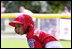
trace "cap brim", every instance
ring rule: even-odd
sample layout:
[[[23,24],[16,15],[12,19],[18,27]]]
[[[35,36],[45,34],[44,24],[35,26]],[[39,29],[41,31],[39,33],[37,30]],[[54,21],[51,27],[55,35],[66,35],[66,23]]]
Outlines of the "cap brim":
[[[23,24],[23,23],[16,21],[12,21],[14,22],[10,22],[9,25],[15,27],[16,22],[18,24]]]

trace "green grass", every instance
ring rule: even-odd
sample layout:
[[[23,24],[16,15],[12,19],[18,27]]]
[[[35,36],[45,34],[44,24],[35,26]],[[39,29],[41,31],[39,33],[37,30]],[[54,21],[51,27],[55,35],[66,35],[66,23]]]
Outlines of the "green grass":
[[[25,39],[1,39],[1,48],[28,48],[27,40]]]
[[[29,48],[28,45],[27,40],[25,39],[16,39],[10,38],[12,39],[6,39],[8,38],[4,39],[2,37],[1,42],[1,48]],[[66,48],[71,48],[71,41],[60,41],[63,47]]]
[[[71,48],[71,41],[69,40],[62,40],[64,41],[60,41],[63,47],[66,48]]]

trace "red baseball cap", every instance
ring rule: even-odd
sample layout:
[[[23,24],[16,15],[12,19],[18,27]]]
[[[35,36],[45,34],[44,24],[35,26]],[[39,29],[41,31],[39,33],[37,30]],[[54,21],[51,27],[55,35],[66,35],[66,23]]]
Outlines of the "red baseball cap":
[[[28,26],[33,27],[34,27],[34,21],[33,21],[31,16],[23,14],[24,15],[20,15],[13,20],[13,22],[10,22],[9,25],[15,27],[15,23],[21,24],[25,25],[23,26],[24,28],[24,30],[26,30]]]

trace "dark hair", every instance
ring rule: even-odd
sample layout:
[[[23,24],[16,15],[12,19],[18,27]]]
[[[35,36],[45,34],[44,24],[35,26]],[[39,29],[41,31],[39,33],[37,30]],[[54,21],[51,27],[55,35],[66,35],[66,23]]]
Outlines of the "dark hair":
[[[72,8],[66,6],[62,9],[65,10],[66,9],[70,11],[71,9]]]
[[[64,9],[66,9],[70,10],[70,7],[65,6]]]

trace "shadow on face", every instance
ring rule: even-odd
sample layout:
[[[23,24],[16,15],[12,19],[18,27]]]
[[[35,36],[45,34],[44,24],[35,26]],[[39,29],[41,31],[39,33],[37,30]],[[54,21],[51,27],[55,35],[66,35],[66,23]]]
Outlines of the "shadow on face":
[[[24,34],[23,25],[24,24],[15,24],[15,32],[18,34],[23,35]]]

